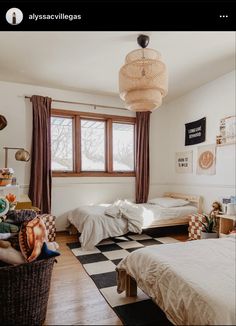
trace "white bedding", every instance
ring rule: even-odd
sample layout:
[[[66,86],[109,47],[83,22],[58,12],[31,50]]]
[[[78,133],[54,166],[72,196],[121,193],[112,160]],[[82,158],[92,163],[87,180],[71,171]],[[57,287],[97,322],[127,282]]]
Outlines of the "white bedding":
[[[137,250],[131,253],[119,263],[117,267],[118,273],[118,292],[121,293],[125,289],[123,269],[131,276],[136,279],[138,286],[156,302],[166,314],[170,321],[177,325],[236,325],[236,306],[235,291],[236,287],[235,276],[236,240],[233,238],[222,238],[161,245],[156,245]]]
[[[81,234],[79,238],[83,249],[90,250],[102,240],[111,237],[119,236],[127,233],[128,232],[141,233],[143,228],[147,227],[154,221],[158,220],[180,218],[178,217],[186,216],[192,213],[196,213],[197,209],[193,206],[188,205],[180,207],[168,208],[162,208],[161,206],[150,204],[135,204],[126,200],[118,200],[112,205],[99,205],[81,206],[74,210],[68,213],[68,219],[78,230]],[[108,209],[109,216],[105,214]],[[112,211],[115,214],[111,214]]]

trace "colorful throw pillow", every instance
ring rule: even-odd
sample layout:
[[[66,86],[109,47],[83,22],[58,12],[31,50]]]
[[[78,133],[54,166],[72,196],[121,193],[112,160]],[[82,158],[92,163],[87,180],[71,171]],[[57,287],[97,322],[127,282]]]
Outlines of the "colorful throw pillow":
[[[40,255],[43,244],[46,239],[46,229],[45,225],[41,219],[36,217],[36,218],[29,222],[24,222],[21,226],[21,228],[19,234],[19,241],[21,252],[28,262],[30,262],[36,259]]]
[[[203,229],[204,228],[201,222],[205,222],[206,220],[205,216],[202,214],[196,213],[198,214],[192,214],[190,215],[188,231],[189,233],[189,240],[197,240],[201,239],[201,232]]]

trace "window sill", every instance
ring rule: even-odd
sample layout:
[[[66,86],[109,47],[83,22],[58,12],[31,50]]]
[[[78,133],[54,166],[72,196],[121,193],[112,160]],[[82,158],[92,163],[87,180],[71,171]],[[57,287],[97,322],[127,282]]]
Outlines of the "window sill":
[[[59,172],[52,172],[52,177],[135,177],[137,173],[133,172],[82,172],[78,173],[72,172],[63,172],[57,171]]]

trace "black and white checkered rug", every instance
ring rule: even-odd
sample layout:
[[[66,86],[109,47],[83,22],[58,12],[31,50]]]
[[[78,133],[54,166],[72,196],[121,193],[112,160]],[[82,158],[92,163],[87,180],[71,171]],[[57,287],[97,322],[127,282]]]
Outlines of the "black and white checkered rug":
[[[116,275],[115,268],[118,263],[131,252],[146,246],[156,245],[168,243],[179,242],[175,239],[170,237],[161,237],[155,238],[145,234],[133,234],[104,240],[91,251],[87,251],[81,250],[79,242],[71,243],[67,243],[70,249],[83,266],[84,268],[108,303],[119,317],[122,321],[124,325],[163,325],[167,326],[172,325],[160,308],[145,294],[139,289],[137,297],[126,297],[124,293],[118,295],[116,288]]]

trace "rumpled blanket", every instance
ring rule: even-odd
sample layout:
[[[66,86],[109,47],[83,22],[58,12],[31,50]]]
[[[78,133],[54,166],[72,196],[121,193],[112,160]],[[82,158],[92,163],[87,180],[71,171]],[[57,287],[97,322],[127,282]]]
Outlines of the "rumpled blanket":
[[[18,225],[22,224],[24,222],[28,222],[34,219],[37,215],[37,214],[34,210],[28,209],[25,209],[21,210],[12,210],[7,213],[7,217],[5,221],[9,223],[12,223]]]
[[[133,213],[128,201],[121,200],[116,202],[112,205],[108,205],[104,206],[100,205],[81,206],[74,210],[68,213],[68,219],[78,230],[81,234],[79,238],[82,248],[86,250],[91,250],[102,240],[110,237],[114,237],[123,235],[128,232],[141,233],[142,231],[142,218],[140,218],[139,214],[136,214],[134,210]]]

